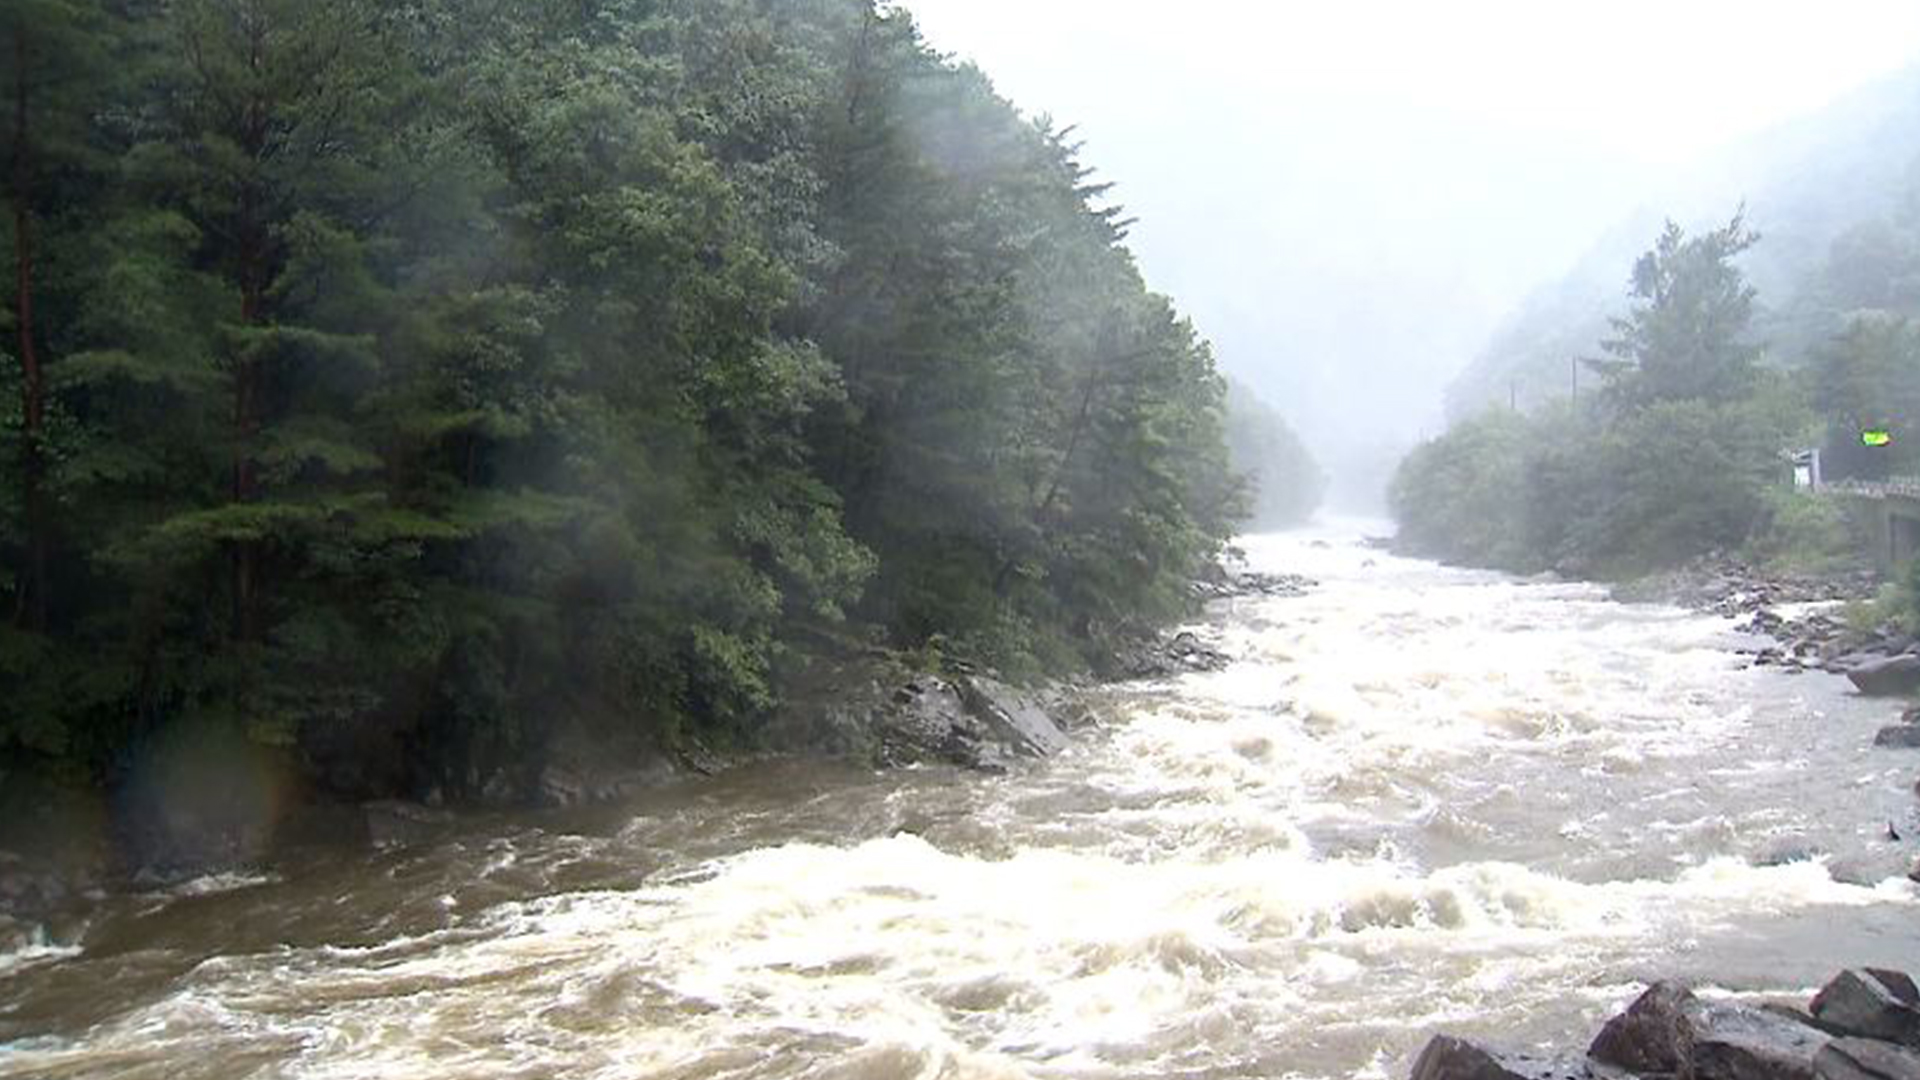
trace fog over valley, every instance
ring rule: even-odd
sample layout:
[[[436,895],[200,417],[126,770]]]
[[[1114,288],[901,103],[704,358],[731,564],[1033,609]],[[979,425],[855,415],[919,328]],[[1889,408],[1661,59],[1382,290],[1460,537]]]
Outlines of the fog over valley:
[[[1920,5],[1887,0],[1825,4],[1816,19],[1804,4],[1703,2],[1581,5],[1514,2],[1271,4],[1211,0],[1181,5],[1064,0],[910,0],[930,45],[980,64],[1017,107],[1075,126],[1090,162],[1137,223],[1129,236],[1150,284],[1169,293],[1215,344],[1224,368],[1266,396],[1299,430],[1333,474],[1335,503],[1374,508],[1387,470],[1409,443],[1442,427],[1444,389],[1531,291],[1558,278],[1623,221],[1638,225],[1611,275],[1612,298],[1621,296],[1632,256],[1649,244],[1662,217],[1724,216],[1767,180],[1763,166],[1816,145],[1769,146],[1773,131],[1911,63],[1920,52]],[[1752,207],[1764,233],[1768,206]]]

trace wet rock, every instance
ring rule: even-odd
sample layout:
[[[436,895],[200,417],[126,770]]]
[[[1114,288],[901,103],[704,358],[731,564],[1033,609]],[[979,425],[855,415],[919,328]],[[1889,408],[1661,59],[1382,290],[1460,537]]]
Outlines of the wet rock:
[[[1135,679],[1168,678],[1184,673],[1221,670],[1231,662],[1231,658],[1208,645],[1193,631],[1182,631],[1169,637],[1160,637],[1130,642],[1116,650],[1110,665],[1112,673],[1122,678]]]
[[[1883,748],[1920,748],[1920,725],[1905,723],[1882,728],[1875,736],[1874,745]]]
[[[374,845],[382,848],[412,845],[432,840],[444,834],[455,821],[454,815],[449,811],[400,800],[377,800],[362,804],[361,810],[366,822],[367,834]]]
[[[1684,988],[1660,982],[1643,994],[1626,1012],[1610,1021],[1593,1043],[1589,1053],[1595,1060],[1638,1073],[1668,1073],[1694,1080],[1812,1080],[1812,1060],[1829,1036],[1787,1015],[1731,1003],[1703,1001]]]
[[[1547,1055],[1531,1052],[1493,1048],[1442,1034],[1430,1040],[1419,1056],[1411,1072],[1411,1080],[1588,1080],[1598,1075],[1590,1062],[1580,1057]]]
[[[1881,969],[1863,968],[1843,971],[1827,984],[1812,1001],[1809,1011],[1825,1025],[1857,1036],[1894,1041],[1912,1047],[1920,1047],[1920,992],[1910,978],[1903,973]]]
[[[1920,656],[1901,655],[1864,663],[1847,671],[1847,677],[1861,693],[1871,696],[1901,696],[1920,693]]]
[[[617,801],[669,782],[684,772],[706,775],[723,767],[725,763],[711,759],[698,746],[687,746],[678,755],[670,755],[619,716],[575,715],[560,723],[544,742],[537,768],[531,771],[529,801],[549,807],[571,807]]]
[[[985,725],[968,711],[957,687],[946,679],[924,674],[895,689],[889,701],[873,713],[873,726],[879,744],[878,757],[883,764],[894,766],[931,762],[944,762],[971,768],[995,769],[1002,765],[988,741]]]
[[[1679,1070],[1686,1053],[1682,1033],[1686,1024],[1685,1011],[1698,1002],[1689,991],[1675,984],[1660,982],[1650,987],[1623,1012],[1606,1023],[1587,1051],[1595,1059],[1637,1073],[1673,1073]]]
[[[972,715],[985,722],[991,736],[1016,754],[1032,757],[1050,756],[1067,748],[1067,737],[1035,696],[1014,689],[985,676],[969,675],[955,681],[962,701]]]
[[[1814,1072],[1818,1080],[1920,1080],[1920,1054],[1882,1041],[1856,1038],[1838,1038],[1824,1046],[1814,1059]]]

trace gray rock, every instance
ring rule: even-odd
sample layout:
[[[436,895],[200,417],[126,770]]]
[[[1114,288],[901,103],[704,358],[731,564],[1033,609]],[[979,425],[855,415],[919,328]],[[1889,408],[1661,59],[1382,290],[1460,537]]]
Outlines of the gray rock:
[[[1814,1068],[1817,1080],[1920,1080],[1920,1054],[1882,1041],[1856,1038],[1839,1038],[1828,1043],[1815,1057]]]
[[[1872,696],[1903,696],[1920,692],[1920,656],[1900,655],[1864,663],[1849,670],[1846,675],[1860,692]]]
[[[1920,748],[1920,725],[1902,723],[1882,728],[1875,736],[1874,745],[1883,748]]]
[[[1411,1080],[1588,1080],[1600,1075],[1585,1058],[1562,1055],[1547,1055],[1524,1051],[1491,1048],[1451,1036],[1441,1035],[1429,1040],[1412,1069]]]
[[[1660,982],[1652,985],[1623,1012],[1607,1022],[1587,1051],[1595,1059],[1637,1073],[1677,1073],[1685,1059],[1686,1049],[1683,1035],[1686,1025],[1686,1010],[1697,1003],[1691,992],[1675,984]]]
[[[1809,1011],[1824,1024],[1853,1035],[1896,1042],[1912,1047],[1920,1047],[1920,993],[1911,979],[1903,973],[1878,969],[1864,968],[1843,971],[1827,984],[1812,1001]]]
[[[1604,1027],[1589,1051],[1595,1060],[1637,1073],[1667,1073],[1689,1080],[1812,1080],[1812,1060],[1829,1036],[1789,1015],[1732,1003],[1703,1001],[1681,986],[1658,982]]]
[[[384,848],[416,844],[433,839],[443,834],[456,820],[451,812],[401,800],[380,800],[361,804],[368,835],[375,846]]]
[[[1068,738],[1033,696],[980,675],[961,677],[956,683],[962,702],[971,714],[985,723],[990,736],[1016,754],[1031,757],[1045,757],[1058,753],[1068,745]]]

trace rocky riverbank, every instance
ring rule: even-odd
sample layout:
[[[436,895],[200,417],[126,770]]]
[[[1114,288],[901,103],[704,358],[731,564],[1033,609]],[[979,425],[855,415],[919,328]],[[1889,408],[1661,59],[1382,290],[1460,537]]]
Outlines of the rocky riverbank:
[[[1022,686],[959,658],[927,659],[876,648],[818,657],[795,678],[754,744],[725,750],[687,745],[671,750],[634,738],[612,740],[595,733],[609,724],[565,723],[518,776],[470,786],[497,794],[480,806],[462,805],[432,789],[413,798],[351,797],[281,784],[259,760],[225,751],[199,787],[224,791],[215,798],[155,797],[148,806],[139,791],[113,792],[74,788],[0,771],[0,955],[31,947],[37,935],[114,890],[159,887],[216,871],[256,871],[295,847],[344,850],[403,846],[449,834],[472,809],[576,807],[626,798],[646,790],[777,757],[827,757],[883,768],[938,764],[985,772],[1003,772],[1022,759],[1044,758],[1062,750],[1073,733],[1101,723],[1098,688],[1105,682],[1160,679],[1223,667],[1230,661],[1204,626],[1119,634],[1105,662],[1089,676]],[[1239,597],[1300,595],[1314,584],[1303,578],[1254,572],[1231,550],[1190,587],[1203,606]]]
[[[1613,597],[1626,602],[1665,602],[1738,620],[1740,630],[1773,639],[1775,644],[1745,651],[1755,665],[1795,672],[1817,670],[1841,675],[1907,655],[1920,655],[1920,640],[1890,621],[1870,628],[1851,625],[1839,609],[1844,604],[1872,599],[1881,585],[1878,576],[1866,569],[1816,576],[1774,573],[1730,556],[1714,555],[1677,570],[1615,585]],[[1862,692],[1899,694],[1904,691],[1901,685],[1871,682]]]
[[[1442,1035],[1430,1041],[1412,1069],[1412,1080],[1598,1080],[1631,1076],[1683,1080],[1920,1080],[1920,990],[1905,973],[1860,968],[1837,974],[1803,1009],[1791,1001],[1753,1005],[1705,997],[1674,983],[1657,983],[1606,1024],[1584,1052],[1505,1047]]]

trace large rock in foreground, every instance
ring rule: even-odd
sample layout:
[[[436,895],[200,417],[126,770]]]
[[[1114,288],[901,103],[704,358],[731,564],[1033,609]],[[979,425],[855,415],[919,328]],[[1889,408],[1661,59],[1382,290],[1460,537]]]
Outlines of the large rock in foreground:
[[[1584,1058],[1493,1048],[1442,1034],[1433,1038],[1421,1053],[1411,1073],[1412,1080],[1590,1080],[1602,1075]]]
[[[1588,1051],[1597,1061],[1640,1074],[1669,1073],[1687,1080],[1813,1080],[1813,1059],[1830,1039],[1826,1034],[1785,1014],[1732,1003],[1704,1001],[1674,984],[1658,983],[1645,992],[1626,1012],[1607,1023]]]
[[[1920,1054],[1885,1042],[1855,1038],[1840,1038],[1832,1041],[1816,1055],[1814,1066],[1817,1080],[1920,1080]]]
[[[1904,973],[1871,968],[1843,971],[1823,988],[1804,1013],[1794,1006],[1771,1004],[1756,1008],[1737,1003],[1702,999],[1680,984],[1656,983],[1605,1025],[1584,1057],[1491,1048],[1447,1035],[1431,1039],[1412,1069],[1412,1080],[1609,1080],[1642,1077],[1648,1080],[1920,1080],[1920,988]]]
[[[1872,696],[1903,696],[1920,692],[1920,656],[1906,654],[1855,666],[1846,672],[1847,677],[1861,693]]]
[[[1848,1035],[1894,1042],[1920,1049],[1920,988],[1904,973],[1864,967],[1843,971],[1827,984],[1812,1001],[1810,1010],[1815,1019],[1823,1025]]]

